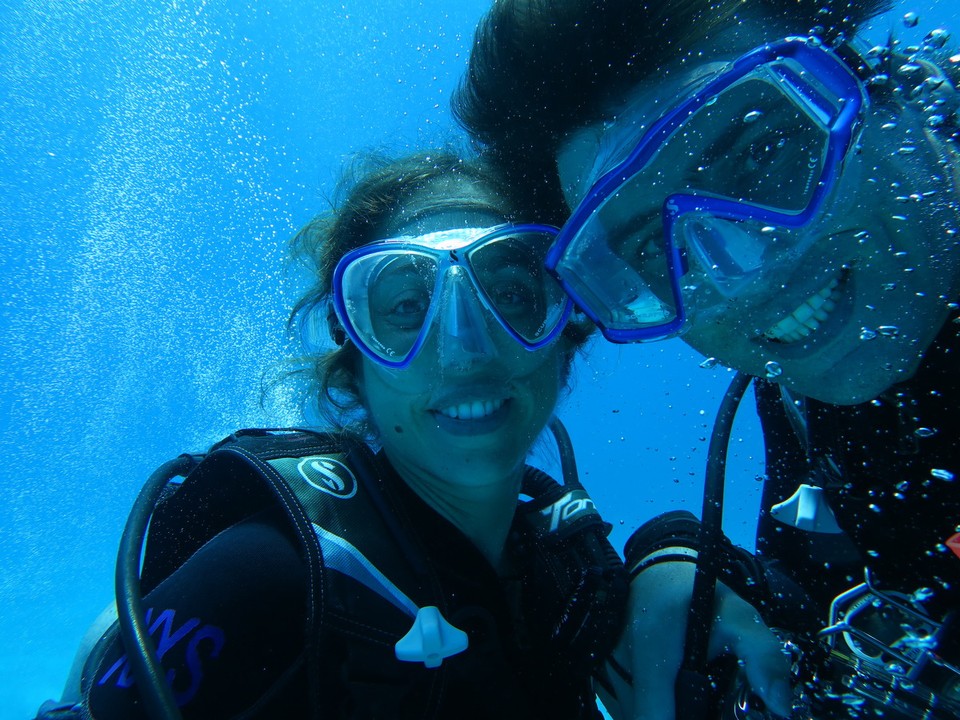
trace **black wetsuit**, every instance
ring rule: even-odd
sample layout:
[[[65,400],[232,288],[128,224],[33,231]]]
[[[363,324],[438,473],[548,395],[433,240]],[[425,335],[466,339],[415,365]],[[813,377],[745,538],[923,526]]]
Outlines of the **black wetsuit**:
[[[149,545],[144,584],[153,587],[145,599],[153,636],[184,718],[442,718],[572,718],[600,718],[590,676],[602,653],[611,647],[622,618],[624,598],[586,570],[576,584],[582,589],[594,581],[600,602],[609,602],[608,637],[591,648],[564,640],[560,624],[580,611],[563,594],[555,560],[578,539],[545,540],[517,515],[505,548],[505,573],[498,574],[465,535],[429,507],[406,486],[382,454],[370,459],[378,490],[426,573],[411,595],[441,608],[443,616],[470,637],[468,650],[445,659],[440,668],[428,669],[422,663],[398,661],[393,642],[409,628],[411,621],[358,583],[324,572],[321,627],[308,639],[308,561],[282,507],[269,505],[216,533],[193,552],[188,531],[183,538],[190,558],[161,580],[151,579]],[[85,704],[95,719],[147,717],[136,688],[132,683],[121,642],[114,636],[87,675]],[[187,526],[216,508],[202,493],[191,498],[188,479],[174,497],[186,497],[177,513]],[[169,548],[179,540],[158,521],[161,542]],[[353,542],[372,529],[354,528]],[[317,654],[319,664],[310,666],[310,646]],[[613,550],[608,550],[614,566],[619,563]]]
[[[830,599],[864,580],[864,567],[868,567],[879,588],[910,594],[923,587],[935,591],[925,605],[937,619],[960,607],[960,558],[944,544],[960,527],[960,327],[951,318],[926,354],[921,368],[911,380],[894,386],[873,401],[853,406],[837,406],[805,399],[807,442],[786,415],[778,386],[761,380],[756,383],[757,403],[765,438],[767,472],[757,544],[759,556],[772,561],[816,597],[825,621]],[[796,530],[777,521],[768,513],[771,506],[788,498],[802,482],[811,482],[824,487],[843,535],[827,535]]]

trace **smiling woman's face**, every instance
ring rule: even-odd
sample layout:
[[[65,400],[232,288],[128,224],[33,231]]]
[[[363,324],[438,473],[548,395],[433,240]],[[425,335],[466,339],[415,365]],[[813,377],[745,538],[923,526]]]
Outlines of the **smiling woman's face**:
[[[452,336],[445,325],[453,316],[441,310],[422,347],[406,369],[388,369],[364,356],[360,384],[363,401],[391,463],[405,476],[440,478],[447,482],[476,486],[515,481],[529,449],[551,415],[557,402],[568,343],[563,337],[537,351],[526,350],[491,317],[464,280],[457,278],[460,305],[473,315],[470,343]],[[403,216],[382,231],[383,237],[414,236],[463,227],[484,228],[505,222],[500,203],[490,191],[465,180],[454,178],[433,183],[422,195],[406,205]]]
[[[692,259],[691,273],[683,278],[688,305],[696,307],[683,337],[696,350],[729,366],[756,376],[777,375],[777,381],[806,396],[842,405],[870,400],[895,383],[911,377],[949,313],[948,303],[956,300],[960,275],[960,252],[957,248],[956,164],[916,111],[887,105],[868,108],[858,153],[851,153],[843,167],[836,193],[805,231],[802,249],[774,268],[761,269],[758,280],[733,292],[720,292],[705,279],[709,273]],[[601,154],[617,143],[617,121],[594,124],[573,136],[557,154],[560,179],[572,208],[585,198]],[[653,231],[662,235],[660,213],[666,193],[686,187],[682,173],[694,158],[659,158],[649,185],[649,207],[634,207],[610,223],[632,224],[630,236],[643,239]],[[658,98],[662,86],[651,83],[631,94],[630,111],[612,114],[646,128],[671,105]],[[692,84],[701,68],[732,56],[703,54],[701,67],[688,64],[672,74],[672,84]],[[762,189],[785,192],[793,177],[766,178]],[[654,292],[663,292],[663,277],[643,277]],[[727,131],[723,140],[731,155],[739,145]],[[755,132],[758,123],[773,122],[768,116],[744,127],[744,133]],[[783,143],[796,142],[796,133],[785,133]],[[701,160],[698,172],[718,167]],[[638,98],[651,98],[637,113]]]

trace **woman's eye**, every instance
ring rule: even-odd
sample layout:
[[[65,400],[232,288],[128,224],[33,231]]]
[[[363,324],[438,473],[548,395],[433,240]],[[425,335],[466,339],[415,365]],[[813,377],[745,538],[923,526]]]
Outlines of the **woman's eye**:
[[[425,295],[418,294],[412,294],[395,299],[385,314],[392,324],[400,328],[419,328],[426,314],[429,302]]]
[[[486,290],[490,300],[503,312],[514,313],[525,313],[537,305],[540,295],[540,285],[542,281],[538,274],[528,268],[516,266],[501,268],[495,277],[491,278],[487,283]]]
[[[410,315],[423,312],[425,308],[422,301],[419,299],[405,299],[397,303],[392,310],[393,313],[399,315]]]
[[[787,140],[778,134],[774,134],[762,138],[752,143],[743,154],[745,169],[751,172],[761,172],[783,160],[787,154],[786,150]]]
[[[500,286],[495,289],[494,299],[498,306],[510,305],[528,305],[534,298],[534,294],[531,288],[518,283],[511,283]]]

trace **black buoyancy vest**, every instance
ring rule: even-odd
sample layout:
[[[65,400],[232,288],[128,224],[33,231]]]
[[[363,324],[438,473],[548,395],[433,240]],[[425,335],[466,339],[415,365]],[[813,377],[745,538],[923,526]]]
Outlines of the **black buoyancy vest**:
[[[422,684],[423,718],[439,716],[444,665],[429,671],[422,662],[398,661],[393,648],[409,632],[419,608],[434,607],[446,618],[445,600],[439,577],[417,546],[413,531],[398,519],[383,488],[374,453],[361,441],[307,431],[243,430],[215,445],[183,482],[180,488],[156,508],[145,553],[141,585],[144,595],[178,568],[211,537],[266,507],[280,505],[296,537],[307,570],[307,668],[309,703],[317,717],[338,684],[359,683],[371,717],[395,703],[390,687],[409,694],[411,684]],[[541,472],[528,467],[522,491],[533,499],[520,505],[517,514],[525,555],[530,555],[535,582],[540,583],[535,621],[548,640],[545,654],[564,657],[567,670],[585,678],[613,647],[623,622],[627,591],[626,572],[606,538],[608,530],[583,488],[562,486]],[[331,641],[343,654],[338,679],[323,670],[330,663]]]
[[[831,563],[825,573],[822,565],[806,578],[839,576],[821,592],[825,604],[839,592],[862,580],[862,564],[870,565],[879,587],[911,593],[921,587],[936,588],[936,596],[926,602],[935,615],[956,607],[960,597],[960,558],[944,545],[960,524],[960,496],[953,480],[941,477],[943,469],[955,471],[960,453],[960,434],[957,429],[957,399],[960,394],[956,360],[960,351],[960,326],[951,318],[925,353],[923,363],[913,377],[890,388],[871,402],[841,407],[804,398],[800,423],[790,423],[777,385],[758,383],[757,398],[767,449],[767,467],[772,481],[765,486],[764,507],[786,499],[800,480],[824,487],[841,528],[853,542],[853,547],[829,536],[822,538],[812,535],[810,541],[785,531],[767,516],[762,521],[758,547],[772,555],[792,554],[800,564],[812,556]],[[814,548],[826,547],[824,556]]]

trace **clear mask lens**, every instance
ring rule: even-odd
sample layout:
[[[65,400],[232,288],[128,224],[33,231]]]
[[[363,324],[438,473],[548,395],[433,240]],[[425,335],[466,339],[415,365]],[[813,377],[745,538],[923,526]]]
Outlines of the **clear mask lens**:
[[[344,272],[342,286],[351,290],[343,293],[344,304],[351,326],[367,348],[381,359],[391,362],[400,361],[412,351],[425,324],[437,284],[438,263],[436,258],[427,254],[408,251],[402,253],[379,253],[367,255],[350,264]]]
[[[682,217],[673,232],[682,239],[683,247],[716,289],[724,296],[729,297],[742,293],[769,263],[784,259],[776,257],[781,247],[793,247],[793,238],[785,228],[764,228],[753,222],[727,220],[707,215],[688,214]]]
[[[678,307],[667,283],[662,284],[654,291],[647,279],[669,278],[668,256],[659,238],[652,242],[641,240],[629,233],[612,233],[607,230],[608,225],[602,216],[611,205],[606,203],[597,210],[598,219],[583,226],[556,266],[556,273],[564,278],[570,290],[580,298],[582,306],[597,314],[592,318],[603,327],[611,329],[626,329],[661,325],[678,315]]]
[[[528,345],[538,345],[564,318],[570,300],[561,287],[545,270],[544,263],[547,252],[555,237],[553,233],[529,233],[506,235],[493,241],[475,246],[468,251],[469,264],[485,299],[500,321]]]

